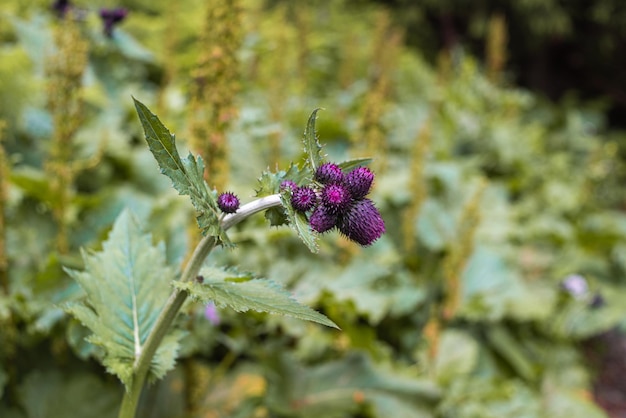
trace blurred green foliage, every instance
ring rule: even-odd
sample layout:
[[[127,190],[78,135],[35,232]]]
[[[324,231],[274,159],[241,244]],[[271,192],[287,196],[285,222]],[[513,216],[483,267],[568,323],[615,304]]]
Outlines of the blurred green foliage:
[[[221,309],[219,326],[208,321],[201,305],[189,303],[178,325],[185,330],[178,367],[145,393],[138,416],[321,417],[603,417],[590,394],[591,376],[579,342],[624,324],[626,253],[622,150],[623,133],[607,131],[602,107],[567,99],[554,105],[527,91],[495,83],[477,60],[458,49],[451,50],[433,67],[418,53],[403,47],[383,8],[341,1],[280,2],[240,1],[243,37],[238,56],[241,89],[234,103],[238,114],[228,131],[229,188],[246,201],[258,190],[257,178],[268,165],[285,170],[302,155],[300,139],[310,112],[319,106],[318,133],[333,161],[372,156],[378,170],[373,197],[386,221],[387,233],[373,246],[361,249],[334,233],[320,239],[320,253],[313,256],[289,228],[273,228],[259,215],[228,233],[237,247],[213,252],[209,263],[255,272],[288,287],[299,301],[317,308],[343,329],[339,331],[283,317]],[[63,227],[68,230],[68,251],[56,247],[60,220],[52,215],[58,196],[50,192],[54,174],[45,171],[55,130],[46,69],[58,49],[51,34],[68,24],[54,15],[47,2],[7,1],[1,10],[0,117],[7,123],[2,142],[7,154],[2,203],[8,271],[0,296],[0,417],[115,416],[123,388],[93,360],[102,353],[85,339],[90,332],[62,310],[63,305],[84,297],[61,266],[81,271],[80,246],[99,250],[119,212],[128,207],[166,248],[166,262],[177,269],[189,253],[195,237],[187,231],[195,214],[161,174],[146,145],[130,94],[154,106],[162,121],[184,142],[190,132],[188,112],[206,7],[201,0],[165,1],[80,2],[79,27],[90,48],[81,86],[82,121],[72,138],[74,177]],[[100,6],[128,7],[130,15],[106,38],[96,13]],[[589,286],[577,295],[562,290],[562,281],[571,274],[583,275]],[[375,54],[386,44],[391,66]],[[371,129],[385,140],[365,143]]]

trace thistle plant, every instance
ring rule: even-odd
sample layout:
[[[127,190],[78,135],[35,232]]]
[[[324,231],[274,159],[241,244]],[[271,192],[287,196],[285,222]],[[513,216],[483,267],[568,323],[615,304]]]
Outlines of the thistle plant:
[[[180,275],[175,274],[176,268],[166,264],[163,245],[154,245],[131,213],[126,210],[120,214],[101,250],[95,253],[83,252],[85,271],[67,270],[85,292],[84,300],[69,305],[65,308],[92,332],[89,341],[102,349],[99,361],[125,385],[125,392],[119,414],[120,418],[134,417],[144,382],[161,378],[174,367],[182,333],[171,326],[187,298],[222,308],[229,307],[240,312],[251,310],[289,316],[338,328],[332,320],[297,301],[277,283],[234,270],[205,265],[205,259],[216,246],[233,247],[227,233],[228,229],[256,213],[264,211],[271,225],[289,224],[311,251],[317,252],[319,234],[336,228],[350,239],[363,246],[370,245],[385,232],[384,221],[372,201],[366,198],[375,176],[366,166],[370,159],[351,160],[338,164],[326,162],[315,131],[316,109],[309,118],[304,136],[306,159],[302,164],[291,164],[287,171],[264,172],[260,178],[257,199],[242,205],[234,193],[211,190],[205,181],[203,159],[190,153],[185,159],[178,154],[174,136],[145,105],[135,100],[135,106],[144,130],[147,143],[162,172],[171,179],[173,187],[181,194],[189,196],[197,214],[196,220],[203,236]]]

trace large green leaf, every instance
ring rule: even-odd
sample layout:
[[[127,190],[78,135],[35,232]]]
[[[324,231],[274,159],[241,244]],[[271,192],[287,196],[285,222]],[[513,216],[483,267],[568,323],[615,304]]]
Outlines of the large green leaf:
[[[126,386],[130,385],[134,362],[141,354],[148,336],[171,291],[170,284],[174,276],[173,270],[165,265],[165,251],[163,245],[153,246],[150,235],[143,233],[137,222],[127,210],[118,217],[108,238],[103,244],[102,251],[95,253],[83,252],[85,271],[68,270],[69,274],[75,279],[86,293],[86,297],[83,301],[68,305],[67,310],[93,332],[88,341],[103,348],[105,353],[102,362],[108,371],[118,376]],[[173,367],[178,347],[179,334],[174,332],[166,336],[153,359],[149,373],[151,379],[160,378]]]
[[[173,282],[176,288],[189,292],[192,297],[205,303],[212,302],[219,306],[227,306],[239,312],[245,312],[249,310],[285,315],[299,319],[316,322],[330,327],[339,328],[336,324],[325,316],[300,303],[278,283],[265,279],[252,279],[250,275],[230,272],[214,268],[203,268],[200,273],[203,278],[202,282]]]
[[[133,98],[137,112],[145,133],[146,140],[152,153],[160,166],[161,172],[170,178],[175,189],[182,195],[189,195],[192,203],[198,212],[197,220],[203,234],[219,237],[224,244],[230,244],[225,232],[220,225],[219,218],[220,214],[217,204],[215,194],[210,191],[203,177],[204,173],[204,165],[201,157],[196,158],[190,153],[185,160],[181,158],[175,145],[175,137],[163,124],[156,115],[151,112],[147,107],[137,100]]]

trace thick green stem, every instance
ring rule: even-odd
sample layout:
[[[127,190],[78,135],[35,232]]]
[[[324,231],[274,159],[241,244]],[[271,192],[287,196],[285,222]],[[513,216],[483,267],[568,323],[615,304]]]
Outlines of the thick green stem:
[[[144,345],[143,350],[135,362],[133,380],[130,389],[125,392],[118,418],[134,418],[141,392],[153,358],[162,340],[168,332],[171,325],[189,294],[184,291],[174,290],[167,301]],[[226,230],[252,215],[256,213],[281,204],[280,195],[276,194],[258,199],[243,206],[235,213],[224,217],[222,221],[222,228]],[[197,276],[204,261],[217,244],[216,237],[208,236],[202,239],[197,246],[180,279],[184,282],[192,280]]]

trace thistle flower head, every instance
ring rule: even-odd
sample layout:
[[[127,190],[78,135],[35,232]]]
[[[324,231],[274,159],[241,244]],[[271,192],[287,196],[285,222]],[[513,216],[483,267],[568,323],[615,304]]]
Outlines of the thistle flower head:
[[[352,201],[352,197],[347,187],[342,184],[328,184],[322,189],[321,196],[322,204],[329,210],[336,213],[339,213],[345,210]]]
[[[291,203],[293,207],[296,211],[303,212],[307,211],[314,208],[317,202],[317,196],[314,190],[309,187],[304,186],[302,187],[297,187],[293,190],[291,199]]]
[[[313,230],[319,233],[323,233],[328,231],[335,227],[337,222],[337,215],[328,210],[324,205],[319,205],[310,216],[309,223]]]
[[[225,213],[234,213],[238,210],[240,203],[238,197],[234,193],[226,192],[219,195],[217,201],[218,206],[221,211]]]
[[[374,173],[366,167],[360,166],[355,169],[346,175],[346,179],[345,183],[351,194],[354,199],[361,199],[367,195],[371,187],[372,183],[374,179]]]
[[[337,165],[333,163],[328,162],[319,166],[315,172],[314,179],[320,183],[325,184],[338,184],[343,182],[345,177],[343,172],[341,168]]]
[[[371,200],[365,198],[355,201],[346,212],[341,215],[338,224],[339,229],[345,236],[363,246],[369,246],[385,232],[385,224],[380,214]]]

